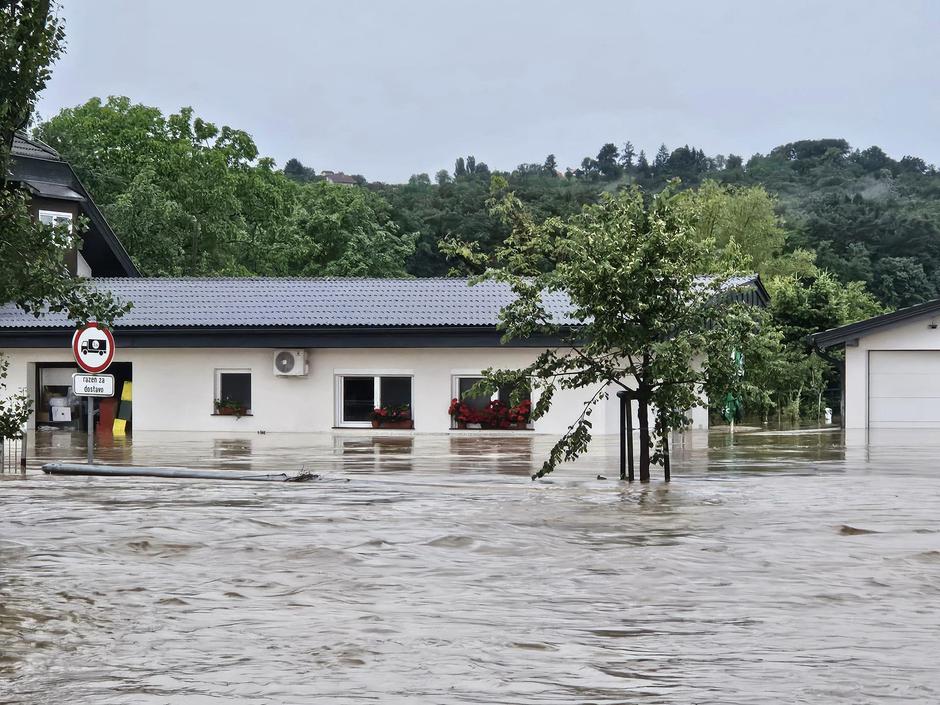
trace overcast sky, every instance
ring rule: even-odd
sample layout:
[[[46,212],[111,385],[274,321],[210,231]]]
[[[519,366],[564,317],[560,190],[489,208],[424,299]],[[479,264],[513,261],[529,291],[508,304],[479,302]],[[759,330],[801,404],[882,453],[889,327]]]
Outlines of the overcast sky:
[[[204,119],[246,130],[280,166],[293,155],[314,168],[360,173],[372,180],[401,181],[413,173],[452,169],[455,156],[470,154],[494,168],[509,169],[521,162],[538,162],[555,152],[560,166],[575,166],[605,143],[630,141],[652,154],[660,144],[700,146],[709,154],[766,152],[780,143],[807,138],[844,137],[860,148],[877,143],[895,158],[909,153],[940,164],[940,3],[930,1],[674,0],[667,2],[607,0],[267,0],[63,0],[68,53],[59,61],[38,109],[43,118],[95,96],[122,95],[168,112],[189,105]]]

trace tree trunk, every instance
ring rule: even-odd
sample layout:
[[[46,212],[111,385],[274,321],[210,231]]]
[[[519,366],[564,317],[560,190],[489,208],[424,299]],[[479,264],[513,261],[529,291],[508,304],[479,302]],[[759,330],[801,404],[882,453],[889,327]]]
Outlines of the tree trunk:
[[[650,482],[650,447],[649,414],[648,409],[649,399],[645,394],[638,396],[638,420],[640,440],[639,469],[639,476],[640,482]]]

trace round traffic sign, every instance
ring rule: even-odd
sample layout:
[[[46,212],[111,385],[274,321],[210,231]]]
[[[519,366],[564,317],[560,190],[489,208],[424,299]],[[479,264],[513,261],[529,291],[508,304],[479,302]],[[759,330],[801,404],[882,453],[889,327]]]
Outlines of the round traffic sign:
[[[111,363],[115,352],[114,337],[108,329],[101,327],[95,322],[91,322],[76,330],[72,342],[72,351],[78,366],[90,373],[99,373],[104,371]]]

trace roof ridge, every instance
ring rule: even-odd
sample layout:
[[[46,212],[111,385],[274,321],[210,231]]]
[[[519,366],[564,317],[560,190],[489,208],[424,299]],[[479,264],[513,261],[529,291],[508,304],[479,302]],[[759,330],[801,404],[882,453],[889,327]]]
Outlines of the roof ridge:
[[[45,152],[58,159],[61,159],[61,155],[53,148],[38,138],[29,137],[24,131],[18,130],[14,133],[14,138],[27,143],[35,148]]]

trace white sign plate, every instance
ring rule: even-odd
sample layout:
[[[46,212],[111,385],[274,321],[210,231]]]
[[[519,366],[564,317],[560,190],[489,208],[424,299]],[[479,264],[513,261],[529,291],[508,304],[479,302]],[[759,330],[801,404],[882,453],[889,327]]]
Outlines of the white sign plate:
[[[77,396],[106,397],[110,397],[114,396],[114,376],[109,374],[89,374],[77,373],[72,375],[72,385],[73,393]]]

